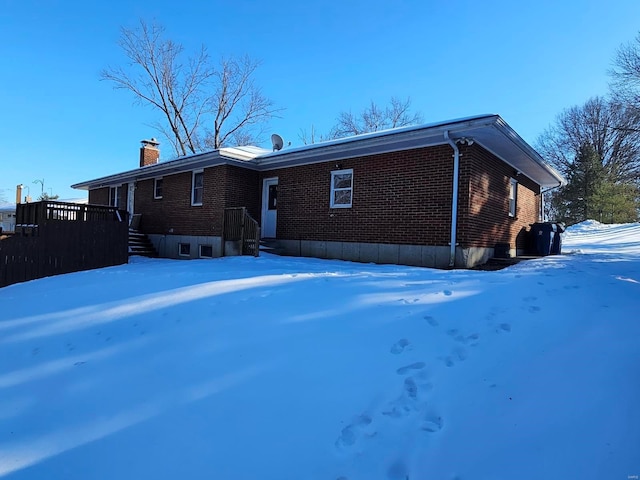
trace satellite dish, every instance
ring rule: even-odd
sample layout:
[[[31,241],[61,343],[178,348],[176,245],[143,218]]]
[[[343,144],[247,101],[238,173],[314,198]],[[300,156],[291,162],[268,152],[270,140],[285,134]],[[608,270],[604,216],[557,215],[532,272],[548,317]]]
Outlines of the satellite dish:
[[[273,151],[278,151],[282,149],[284,144],[282,137],[277,134],[272,134],[271,138],[273,147]]]

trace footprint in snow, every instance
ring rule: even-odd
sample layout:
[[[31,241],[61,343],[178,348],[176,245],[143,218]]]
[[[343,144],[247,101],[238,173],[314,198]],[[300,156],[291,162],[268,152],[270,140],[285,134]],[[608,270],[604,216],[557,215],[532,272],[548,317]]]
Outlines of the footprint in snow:
[[[404,380],[404,390],[410,398],[416,399],[417,397],[418,391],[418,387],[414,379],[410,377],[409,377]]]
[[[409,373],[413,370],[418,370],[422,369],[426,366],[425,362],[417,362],[401,367],[396,370],[397,375],[405,375]]]
[[[466,360],[468,355],[467,354],[466,350],[463,348],[457,348],[453,350],[453,354],[457,359],[461,361],[465,361]]]
[[[434,317],[430,316],[425,316],[424,318],[430,326],[435,327],[439,325],[439,323]]]
[[[451,296],[453,292],[450,290],[444,290],[443,293],[446,296]]]
[[[541,311],[541,308],[539,306],[533,305],[528,308],[528,311],[531,313],[537,313]]]
[[[392,345],[390,352],[391,353],[396,355],[402,353],[408,346],[409,348],[410,343],[407,339],[403,338],[402,338]]]
[[[421,430],[430,433],[435,433],[439,431],[443,428],[443,421],[441,417],[434,415],[427,415],[424,419],[421,425]]]
[[[446,332],[450,336],[457,342],[465,344],[469,342],[469,337],[465,337],[459,330],[455,329],[451,329]]]
[[[501,323],[503,324],[500,324],[497,331],[499,332],[502,331],[507,332],[511,332],[511,328],[510,324],[506,323]]]
[[[387,471],[387,480],[409,480],[409,475],[408,470],[406,466],[402,461],[398,460],[390,465]]]
[[[375,435],[375,431],[373,434],[366,434],[363,430],[372,423],[372,418],[366,414],[361,414],[353,420],[350,424],[343,428],[340,435],[336,441],[335,444],[338,449],[344,449],[353,446],[356,442],[361,434],[365,434],[371,436]]]

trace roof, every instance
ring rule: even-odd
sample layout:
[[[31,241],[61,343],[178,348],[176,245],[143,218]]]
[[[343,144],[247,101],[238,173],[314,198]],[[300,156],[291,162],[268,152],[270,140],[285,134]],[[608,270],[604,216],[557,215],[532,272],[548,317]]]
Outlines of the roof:
[[[90,189],[114,185],[219,165],[234,165],[259,171],[305,164],[341,160],[356,157],[447,144],[445,133],[453,140],[472,140],[544,188],[556,187],[567,181],[554,169],[497,114],[486,114],[441,122],[393,129],[275,151],[271,151],[251,146],[226,148],[180,158],[72,185],[73,188]]]

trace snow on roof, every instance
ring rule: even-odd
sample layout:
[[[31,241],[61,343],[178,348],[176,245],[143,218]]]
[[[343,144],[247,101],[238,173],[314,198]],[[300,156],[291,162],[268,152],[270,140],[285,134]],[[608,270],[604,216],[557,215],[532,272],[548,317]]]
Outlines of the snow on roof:
[[[497,114],[483,114],[439,122],[397,128],[337,139],[313,144],[273,151],[254,146],[224,147],[220,149],[184,157],[72,185],[73,188],[87,189],[118,184],[191,170],[195,168],[204,168],[224,164],[231,164],[261,170],[275,166],[286,167],[310,163],[316,163],[418,148],[436,145],[446,144],[445,131],[452,140],[470,138],[505,162],[543,187],[554,187],[564,183],[564,178],[556,171]]]

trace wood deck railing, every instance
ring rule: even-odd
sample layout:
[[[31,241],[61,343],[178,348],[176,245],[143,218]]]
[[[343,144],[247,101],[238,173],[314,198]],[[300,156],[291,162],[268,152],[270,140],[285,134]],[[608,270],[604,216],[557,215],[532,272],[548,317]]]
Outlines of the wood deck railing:
[[[248,213],[246,207],[235,207],[233,208],[225,208],[224,212],[222,242],[223,254],[225,256],[225,242],[230,241],[239,242],[241,255],[248,255],[259,256],[260,234],[260,228],[257,221]]]
[[[127,212],[113,207],[93,205],[82,205],[60,202],[44,201],[17,205],[15,235],[0,240],[0,287],[20,282],[48,276],[122,264],[128,262],[128,237]]]
[[[108,221],[120,222],[124,220],[123,216],[127,215],[126,211],[120,210],[116,207],[85,204],[80,204],[52,201],[41,201],[32,203],[18,204],[16,211],[16,231],[19,226],[29,227],[33,227],[41,225],[51,221],[76,221],[83,222]]]

